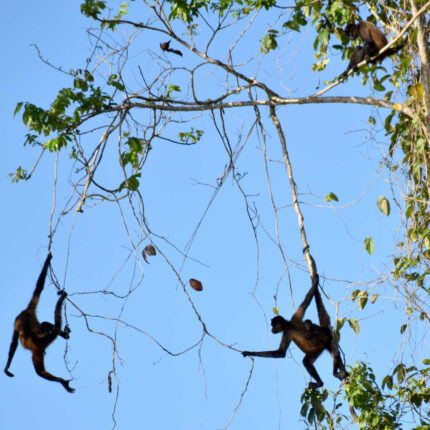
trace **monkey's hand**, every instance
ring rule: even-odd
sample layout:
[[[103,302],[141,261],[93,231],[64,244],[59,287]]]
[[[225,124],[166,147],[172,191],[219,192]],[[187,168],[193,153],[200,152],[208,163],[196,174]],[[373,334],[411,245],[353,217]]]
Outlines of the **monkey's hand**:
[[[64,290],[59,290],[57,293],[57,295],[64,297],[64,298],[67,297],[67,292],[63,289]]]
[[[248,351],[243,351],[242,353],[243,357],[245,357],[250,356],[250,352]]]
[[[70,327],[67,324],[64,329],[65,337],[65,339],[69,339],[71,331]]]
[[[340,76],[339,74],[338,81],[342,81],[345,80],[346,76],[347,78],[348,71],[344,71]]]
[[[10,371],[7,370],[9,369],[4,369],[5,374],[10,377],[14,377],[14,373],[13,375]]]

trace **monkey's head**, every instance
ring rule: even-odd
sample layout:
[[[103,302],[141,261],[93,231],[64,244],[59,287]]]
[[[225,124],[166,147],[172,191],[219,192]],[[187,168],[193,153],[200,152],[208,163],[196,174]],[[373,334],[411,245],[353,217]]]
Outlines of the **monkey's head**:
[[[304,325],[307,330],[310,330],[312,326],[313,323],[312,322],[310,319],[308,319],[304,321]]]
[[[272,331],[272,333],[279,333],[284,331],[287,326],[288,322],[288,321],[283,318],[283,317],[279,315],[271,319]]]
[[[42,322],[41,325],[42,331],[47,335],[52,333],[55,327],[54,325],[48,322]]]
[[[350,39],[354,40],[358,38],[359,35],[358,26],[357,24],[349,24],[345,27],[344,31]]]

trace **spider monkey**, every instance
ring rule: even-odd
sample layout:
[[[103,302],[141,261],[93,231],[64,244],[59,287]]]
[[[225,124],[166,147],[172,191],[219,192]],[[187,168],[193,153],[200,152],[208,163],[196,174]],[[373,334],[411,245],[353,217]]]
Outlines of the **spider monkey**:
[[[340,76],[339,79],[344,79],[351,69],[357,72],[357,64],[366,58],[370,62],[375,63],[373,62],[381,61],[387,57],[394,54],[404,47],[405,42],[403,42],[397,46],[390,48],[373,60],[371,62],[369,59],[377,54],[388,42],[384,35],[372,22],[363,21],[357,24],[348,24],[344,30],[350,39],[354,40],[360,37],[364,45],[356,48],[353,53],[347,68]]]
[[[160,48],[164,51],[170,52],[180,56],[183,56],[182,52],[179,50],[177,50],[170,48],[170,41],[171,43],[170,39],[169,41],[162,43],[160,43]]]
[[[243,357],[250,356],[281,358],[285,358],[287,350],[292,340],[305,354],[303,363],[307,371],[317,382],[309,382],[309,389],[315,389],[323,386],[323,382],[317,372],[313,364],[324,350],[328,350],[331,354],[333,358],[333,375],[342,381],[349,375],[340,356],[337,343],[330,329],[330,318],[324,306],[318,287],[319,278],[317,274],[312,285],[301,304],[289,321],[280,316],[276,316],[271,320],[272,330],[273,333],[283,333],[280,345],[278,349],[273,351],[263,351],[259,352],[243,351],[242,353]],[[314,295],[318,312],[320,326],[314,324],[309,320],[303,321],[304,314]]]
[[[48,322],[39,323],[36,314],[36,309],[45,281],[52,254],[49,251],[40,274],[31,300],[26,309],[21,312],[17,317],[14,324],[14,330],[9,352],[8,359],[4,371],[9,377],[15,376],[8,370],[10,366],[17,347],[19,338],[23,347],[32,351],[32,360],[36,373],[41,377],[50,381],[55,381],[60,383],[68,392],[73,393],[75,390],[69,386],[69,381],[53,375],[45,370],[44,361],[45,349],[59,336],[68,339],[71,331],[67,324],[64,330],[61,330],[62,321],[61,308],[67,294],[64,290],[58,292],[59,298],[55,307],[55,325]]]

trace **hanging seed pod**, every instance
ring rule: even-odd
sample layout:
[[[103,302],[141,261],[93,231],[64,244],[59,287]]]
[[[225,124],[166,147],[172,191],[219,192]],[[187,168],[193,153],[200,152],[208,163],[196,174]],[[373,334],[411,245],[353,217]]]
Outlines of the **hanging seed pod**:
[[[202,283],[198,280],[194,279],[191,278],[189,281],[190,285],[194,290],[198,291],[202,291],[203,289]]]
[[[147,263],[149,264],[149,262],[146,257],[147,255],[150,256],[154,256],[156,255],[156,251],[153,245],[147,245],[142,252],[142,256]]]

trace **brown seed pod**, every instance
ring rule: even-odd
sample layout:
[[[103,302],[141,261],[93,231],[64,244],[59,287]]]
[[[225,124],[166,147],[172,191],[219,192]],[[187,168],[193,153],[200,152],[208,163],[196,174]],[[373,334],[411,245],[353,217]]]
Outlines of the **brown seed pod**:
[[[155,256],[156,255],[156,251],[153,245],[147,245],[144,249],[147,255],[151,256]]]
[[[149,262],[146,257],[147,255],[151,256],[155,256],[156,255],[156,251],[153,245],[147,245],[142,252],[142,256],[147,263],[149,264]]]
[[[191,278],[189,281],[190,285],[194,290],[198,291],[202,291],[203,289],[202,283],[198,280],[194,279]]]

